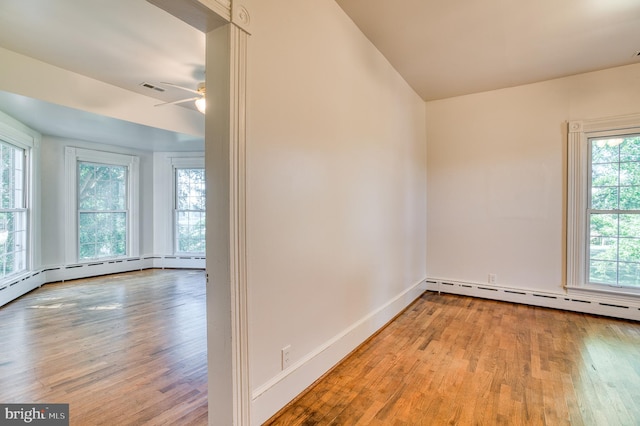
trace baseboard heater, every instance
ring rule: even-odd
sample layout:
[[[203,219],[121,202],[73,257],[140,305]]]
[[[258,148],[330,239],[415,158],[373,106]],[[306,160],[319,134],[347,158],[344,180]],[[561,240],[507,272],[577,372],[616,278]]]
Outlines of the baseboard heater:
[[[640,321],[640,307],[632,303],[628,304],[617,300],[613,302],[600,299],[596,293],[590,297],[577,297],[570,295],[547,293],[502,287],[496,287],[466,282],[446,281],[426,279],[427,291],[461,295],[522,304],[584,313]]]

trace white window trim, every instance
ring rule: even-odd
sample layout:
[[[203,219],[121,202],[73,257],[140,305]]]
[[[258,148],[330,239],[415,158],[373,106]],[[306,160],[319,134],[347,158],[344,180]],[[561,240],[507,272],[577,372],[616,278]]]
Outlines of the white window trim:
[[[77,210],[77,162],[82,161],[123,166],[127,166],[129,179],[127,192],[129,216],[127,221],[128,225],[127,258],[139,257],[140,236],[139,236],[139,157],[131,155],[113,153],[73,147],[65,147],[65,173],[66,201],[65,222],[66,226],[65,257],[65,264],[91,263],[91,261],[79,262]]]
[[[190,255],[194,253],[182,252],[178,251],[177,242],[177,234],[176,214],[177,196],[176,192],[177,188],[176,177],[176,169],[197,168],[204,168],[205,166],[204,158],[184,157],[171,157],[172,189],[172,208],[171,213],[172,219],[172,251],[174,255],[181,255],[179,254]],[[201,256],[201,253],[197,254]]]
[[[589,175],[588,142],[590,138],[614,135],[625,133],[640,133],[640,114],[633,114],[624,116],[585,120],[572,121],[568,123],[567,178],[567,213],[566,268],[566,288],[573,291],[580,290],[631,295],[640,295],[640,289],[613,286],[588,284],[586,278],[587,252],[586,244],[588,232],[586,212],[588,200],[587,194]]]
[[[40,259],[39,246],[40,231],[39,227],[40,221],[40,215],[37,201],[39,198],[39,169],[33,166],[38,163],[41,139],[41,135],[37,132],[31,129],[4,113],[0,112],[0,138],[7,142],[25,150],[25,177],[24,188],[26,192],[25,202],[25,206],[27,210],[27,247],[25,271],[22,273],[27,273],[39,266]],[[10,278],[15,279],[16,275]]]
[[[153,162],[153,179],[154,183],[153,194],[153,209],[154,213],[153,228],[154,240],[153,244],[154,250],[154,254],[160,256],[175,256],[174,249],[173,232],[167,232],[168,229],[173,229],[174,223],[174,189],[168,192],[167,188],[174,188],[174,165],[180,167],[195,167],[204,166],[204,152],[155,152]]]

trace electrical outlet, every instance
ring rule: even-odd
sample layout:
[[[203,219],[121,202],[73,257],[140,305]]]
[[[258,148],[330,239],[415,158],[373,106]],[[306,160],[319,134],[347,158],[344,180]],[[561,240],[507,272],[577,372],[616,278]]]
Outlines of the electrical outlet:
[[[491,284],[496,284],[497,280],[497,275],[494,273],[489,273],[488,278],[488,283]]]
[[[290,366],[291,359],[290,357],[291,345],[287,345],[281,349],[281,362],[282,370],[284,370]]]

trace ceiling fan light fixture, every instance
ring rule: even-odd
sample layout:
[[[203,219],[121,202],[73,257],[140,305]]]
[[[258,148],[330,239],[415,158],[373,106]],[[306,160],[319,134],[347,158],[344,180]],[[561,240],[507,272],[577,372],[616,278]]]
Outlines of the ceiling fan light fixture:
[[[195,100],[195,105],[198,110],[199,111],[204,114],[206,109],[206,99],[203,97]]]

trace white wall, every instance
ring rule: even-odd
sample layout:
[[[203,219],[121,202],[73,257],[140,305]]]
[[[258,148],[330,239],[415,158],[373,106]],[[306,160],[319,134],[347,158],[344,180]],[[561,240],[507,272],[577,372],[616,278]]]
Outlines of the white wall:
[[[487,284],[488,273],[497,273],[497,284],[501,286],[561,293],[564,276],[564,216],[566,145],[564,133],[567,121],[640,113],[640,64],[511,88],[431,102],[426,104],[428,160],[427,212],[428,252],[428,274],[430,278]]]
[[[252,25],[249,45],[247,163],[247,231],[251,381],[254,394],[253,423],[262,422],[416,297],[426,273],[426,182],[425,105],[333,0],[314,1],[312,7],[306,2],[277,1],[249,3]],[[291,368],[281,372],[281,348],[291,344]]]

